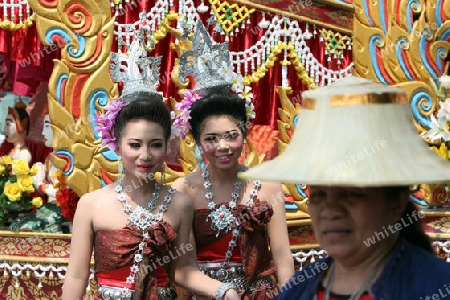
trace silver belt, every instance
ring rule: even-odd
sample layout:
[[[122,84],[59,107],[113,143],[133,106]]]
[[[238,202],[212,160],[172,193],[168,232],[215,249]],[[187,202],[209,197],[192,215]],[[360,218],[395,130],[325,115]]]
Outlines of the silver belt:
[[[258,291],[263,291],[267,289],[271,290],[274,289],[274,284],[272,279],[270,275],[269,275],[262,277],[255,281],[249,286],[249,290],[253,292],[255,291],[260,292]]]
[[[109,300],[131,300],[133,297],[134,291],[132,290],[125,292],[123,288],[114,287],[106,286],[99,286],[98,290],[98,294],[102,299]],[[177,297],[175,290],[169,287],[157,287],[158,300],[175,300]]]
[[[220,281],[225,283],[228,282],[233,282],[236,284],[238,291],[242,292],[247,290],[254,291],[262,291],[268,289],[273,289],[274,285],[273,281],[270,275],[262,277],[248,285],[245,274],[245,271],[243,265],[239,263],[233,263],[231,262],[227,263],[227,267],[224,269],[221,268],[221,263],[204,262],[199,262],[199,267],[202,272],[212,278]]]
[[[242,264],[236,263],[228,262],[225,268],[222,268],[222,263],[203,262],[205,263],[199,262],[199,267],[202,272],[210,277],[210,278],[218,280],[224,283],[231,282],[235,283],[239,291],[243,291],[247,290],[248,286],[247,281],[245,275],[245,271]]]

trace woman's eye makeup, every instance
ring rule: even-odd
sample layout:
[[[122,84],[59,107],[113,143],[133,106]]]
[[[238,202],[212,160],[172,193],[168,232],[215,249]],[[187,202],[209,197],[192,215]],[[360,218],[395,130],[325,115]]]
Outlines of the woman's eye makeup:
[[[231,132],[228,136],[229,139],[235,139],[239,137],[239,134],[236,132],[232,133]]]
[[[151,147],[155,148],[159,148],[163,146],[163,143],[154,143],[150,145],[152,146]]]
[[[232,133],[225,133],[219,136],[220,135],[208,135],[205,139],[205,141],[212,142],[218,142],[219,138],[226,140],[234,140],[238,138],[239,137],[239,133],[235,132],[230,132]]]
[[[211,136],[213,135],[206,137],[206,139],[205,140],[209,142],[213,142],[217,141],[217,136]]]
[[[139,148],[140,146],[140,144],[138,143],[131,143],[128,145],[132,148]]]

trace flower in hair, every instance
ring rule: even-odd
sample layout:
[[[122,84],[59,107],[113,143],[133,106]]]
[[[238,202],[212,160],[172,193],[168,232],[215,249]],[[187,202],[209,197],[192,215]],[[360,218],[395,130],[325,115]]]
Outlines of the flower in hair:
[[[238,90],[238,95],[241,99],[245,100],[246,114],[249,119],[254,119],[256,115],[256,113],[254,111],[254,106],[252,102],[253,94],[251,91],[253,89],[249,86],[243,86],[243,89]]]
[[[233,71],[233,67],[226,64],[227,63],[223,61],[222,64],[222,68],[221,66],[218,70],[218,74],[225,80],[229,82],[232,78],[234,73]]]
[[[200,95],[196,93],[191,90],[186,90],[188,91],[183,91],[184,98],[180,101],[182,102],[175,104],[175,109],[181,112],[175,117],[173,124],[174,129],[175,127],[174,133],[180,136],[180,138],[184,139],[187,133],[191,128],[188,120],[190,119],[190,109],[193,103],[200,99]]]
[[[97,117],[97,126],[95,131],[100,137],[102,142],[102,146],[107,146],[113,151],[116,149],[117,145],[116,139],[113,132],[115,120],[119,112],[123,107],[127,105],[127,102],[119,98],[116,98],[108,103],[105,108],[105,114],[101,115]]]
[[[230,82],[232,83],[231,89],[235,92],[237,93],[243,89],[244,87],[243,83],[243,79],[242,75],[235,73],[234,73],[229,81]]]
[[[233,72],[233,66],[227,66],[225,62],[222,62],[222,67],[218,69],[219,75],[226,81],[232,84],[231,88],[239,97],[245,101],[246,113],[248,119],[254,119],[255,117],[254,107],[252,103],[253,93],[251,92],[252,88],[249,86],[244,86],[242,75]],[[175,109],[180,112],[174,117],[172,128],[173,134],[180,137],[182,139],[184,139],[191,128],[189,123],[190,115],[190,109],[193,103],[202,98],[200,95],[191,90],[187,90],[183,92],[184,97],[181,101],[175,105]]]

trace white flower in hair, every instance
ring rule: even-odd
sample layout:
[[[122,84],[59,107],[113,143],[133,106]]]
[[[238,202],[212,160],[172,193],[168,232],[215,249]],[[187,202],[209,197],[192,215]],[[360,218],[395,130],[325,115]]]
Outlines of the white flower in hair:
[[[232,65],[227,65],[227,63],[226,62],[222,62],[222,67],[218,69],[218,74],[225,80],[229,82],[231,82],[234,74]]]
[[[245,100],[247,105],[248,104],[252,102],[251,101],[253,98],[252,88],[249,86],[244,86],[242,90],[237,91],[240,98]]]
[[[242,75],[235,73],[234,73],[231,79],[231,83],[232,83],[231,89],[235,92],[239,92],[238,91],[243,89],[243,79]]]
[[[256,113],[254,111],[254,106],[251,102],[250,104],[246,104],[246,114],[249,119],[254,119],[256,117]]]

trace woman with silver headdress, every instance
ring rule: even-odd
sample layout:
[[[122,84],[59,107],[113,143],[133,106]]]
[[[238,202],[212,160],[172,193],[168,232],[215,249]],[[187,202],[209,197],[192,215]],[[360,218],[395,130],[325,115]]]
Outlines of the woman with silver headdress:
[[[282,286],[294,272],[293,259],[290,251],[284,207],[284,196],[280,184],[256,181],[244,181],[237,178],[238,172],[247,170],[246,166],[240,164],[238,160],[242,152],[247,132],[247,119],[245,103],[238,96],[226,93],[221,93],[209,95],[195,101],[190,108],[189,117],[190,130],[207,163],[200,169],[174,182],[172,186],[189,195],[193,200],[194,213],[193,232],[200,269],[213,278],[226,282],[232,282],[236,284],[242,299],[271,299],[276,295],[277,282]]]
[[[164,299],[171,300],[176,299],[176,295],[167,278],[186,289],[202,295],[219,299],[239,299],[234,287],[209,278],[190,265],[195,258],[194,246],[189,241],[192,219],[192,201],[188,196],[156,181],[154,175],[163,165],[171,130],[171,118],[169,110],[155,87],[158,81],[158,72],[161,59],[148,57],[141,38],[136,37],[131,46],[128,55],[118,54],[112,56],[113,65],[112,70],[113,80],[124,81],[124,90],[121,98],[112,101],[105,107],[106,113],[98,118],[98,126],[96,130],[101,137],[102,145],[107,146],[121,157],[122,170],[118,181],[83,196],[80,200],[75,214],[69,264],[63,290],[63,299],[81,299],[88,284],[91,255],[94,248],[94,268],[99,287],[96,299]],[[123,73],[123,63],[128,64]]]
[[[63,299],[81,299],[88,283],[92,249],[94,248],[94,268],[99,287],[96,299],[176,299],[176,295],[170,285],[159,278],[165,278],[162,274],[167,273],[169,278],[184,288],[209,297],[217,296],[224,299],[239,299],[232,286],[225,285],[204,275],[197,269],[189,265],[190,259],[194,259],[193,246],[189,242],[190,225],[192,220],[192,203],[189,197],[157,182],[153,176],[162,166],[167,149],[167,144],[170,134],[171,122],[169,110],[160,98],[151,97],[143,98],[142,95],[129,104],[121,99],[114,100],[107,106],[107,112],[99,123],[103,125],[102,138],[119,155],[125,172],[117,182],[85,195],[80,199],[75,215],[69,265],[63,289]]]

